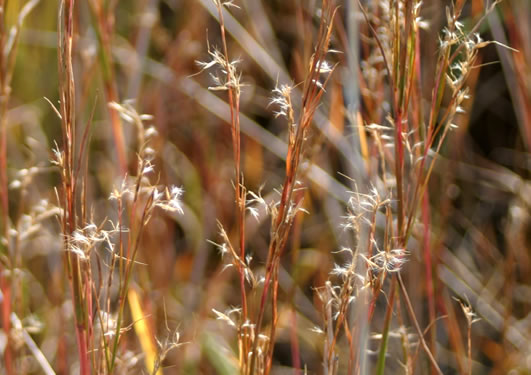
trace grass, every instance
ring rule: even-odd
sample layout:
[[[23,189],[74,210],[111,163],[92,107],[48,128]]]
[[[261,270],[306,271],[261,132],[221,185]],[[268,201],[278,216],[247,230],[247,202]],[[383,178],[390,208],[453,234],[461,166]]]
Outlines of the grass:
[[[519,0],[492,1],[464,0],[425,3],[415,0],[344,0],[247,2],[214,0],[87,1],[62,0],[58,3],[33,1],[0,2],[0,315],[0,372],[8,374],[285,374],[530,374],[529,359],[530,214],[529,189],[529,24],[527,2]]]

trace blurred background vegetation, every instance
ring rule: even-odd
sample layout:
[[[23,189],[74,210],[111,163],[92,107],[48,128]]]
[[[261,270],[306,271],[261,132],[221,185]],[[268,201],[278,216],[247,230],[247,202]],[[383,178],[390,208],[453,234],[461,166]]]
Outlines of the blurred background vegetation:
[[[117,102],[127,101],[141,113],[151,114],[158,134],[151,143],[159,183],[182,186],[184,215],[156,214],[149,223],[142,242],[132,288],[138,293],[148,326],[161,341],[177,330],[181,345],[165,355],[163,374],[236,374],[237,350],[234,331],[211,312],[241,305],[237,271],[228,269],[210,240],[219,242],[218,220],[236,242],[237,232],[231,135],[226,93],[208,90],[213,80],[195,62],[209,60],[208,49],[221,46],[216,10],[211,0],[76,1],[73,58],[76,87],[77,124],[92,123],[87,178],[87,194],[94,223],[116,218],[116,210],[107,197],[122,181],[107,102],[106,76],[112,68]],[[436,321],[430,321],[426,294],[425,267],[419,232],[402,273],[421,326],[435,332],[433,350],[444,374],[466,373],[467,323],[457,299],[469,305],[480,320],[471,327],[473,374],[531,374],[531,155],[531,3],[527,0],[505,0],[486,18],[479,30],[482,38],[515,48],[518,53],[494,43],[483,48],[468,81],[470,97],[440,152],[428,190],[433,281],[436,292]],[[306,187],[304,207],[310,214],[297,217],[280,272],[280,315],[274,355],[274,374],[292,373],[294,339],[298,343],[302,365],[312,374],[322,374],[322,341],[310,328],[322,325],[320,303],[314,290],[323,286],[342,255],[333,253],[353,240],[341,227],[353,179],[363,186],[363,159],[359,148],[357,119],[349,117],[348,105],[358,100],[365,124],[385,121],[389,103],[373,108],[370,82],[363,81],[370,31],[357,8],[357,1],[340,1],[331,47],[345,53],[334,56],[338,63],[316,118],[308,159],[326,173],[325,178],[307,170],[303,179]],[[298,84],[304,80],[316,32],[319,0],[237,0],[226,19],[228,48],[242,74],[242,169],[247,189],[272,197],[283,182],[287,135],[285,120],[275,117],[271,91],[280,83]],[[52,211],[61,177],[50,163],[54,142],[61,143],[61,123],[48,101],[58,103],[57,1],[41,1],[26,18],[21,32],[7,113],[7,172],[9,184],[9,214],[13,228],[29,230],[33,213]],[[20,332],[27,331],[57,373],[76,373],[77,360],[71,304],[62,261],[62,237],[53,215],[33,229],[20,244],[16,263],[4,261],[13,281],[12,306],[22,325],[11,327],[18,375],[43,373]],[[433,79],[447,1],[426,1],[420,12],[427,25],[419,32],[423,83]],[[270,230],[267,221],[247,218],[247,248],[258,270],[266,261]],[[133,329],[128,336],[129,373],[145,373],[145,351]],[[122,121],[129,170],[136,168],[138,143],[134,126]],[[347,59],[349,43],[353,43],[349,22],[358,22],[359,68],[352,79]],[[470,0],[464,8],[462,23],[470,29],[487,7],[482,0]],[[386,374],[406,373],[399,362],[400,340],[391,336]],[[4,1],[6,25],[13,25],[25,1]],[[381,332],[387,299],[383,294],[376,304],[378,314],[369,332]],[[107,31],[111,59],[103,62],[100,32]],[[375,16],[384,0],[362,2]],[[429,362],[420,360],[415,373],[431,373]],[[4,351],[8,342],[5,330],[0,332],[0,351]],[[432,89],[431,82],[421,88],[428,101]],[[106,18],[93,12],[101,6],[108,11]],[[370,340],[369,350],[378,349],[378,337]]]

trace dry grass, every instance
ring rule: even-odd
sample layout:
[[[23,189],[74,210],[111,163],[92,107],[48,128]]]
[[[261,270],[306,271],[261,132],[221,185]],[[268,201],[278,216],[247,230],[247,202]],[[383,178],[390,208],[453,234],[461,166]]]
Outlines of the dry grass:
[[[530,8],[525,0],[428,2],[413,0],[232,1],[194,0],[10,2],[0,1],[0,317],[0,372],[8,374],[285,374],[531,374],[529,325],[531,273],[529,151],[531,140],[530,70]]]

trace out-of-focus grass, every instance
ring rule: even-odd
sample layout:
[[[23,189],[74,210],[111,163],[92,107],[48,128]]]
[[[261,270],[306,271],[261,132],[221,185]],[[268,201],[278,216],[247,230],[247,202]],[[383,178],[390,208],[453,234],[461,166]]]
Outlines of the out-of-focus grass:
[[[422,155],[410,150],[414,160],[404,159],[398,173],[392,131],[387,136],[371,123],[396,129],[392,87],[408,87],[393,69],[389,78],[373,31],[394,62],[385,11],[394,1],[361,2],[374,30],[369,27],[356,0],[339,1],[330,47],[341,52],[330,56],[336,66],[314,116],[298,178],[304,190],[296,193],[306,211],[295,216],[273,283],[278,282],[276,313],[268,299],[260,333],[269,335],[275,325],[272,373],[349,373],[433,373],[427,354],[429,350],[443,373],[530,373],[531,230],[530,197],[531,72],[529,3],[525,0],[504,0],[479,28],[482,38],[500,42],[481,49],[466,83],[470,90],[453,122],[459,127],[448,133],[434,163],[429,184],[415,196],[415,172]],[[119,248],[117,235],[96,247],[84,272],[90,274],[89,343],[90,372],[142,373],[159,360],[161,374],[234,373],[243,362],[239,341],[250,354],[254,341],[238,340],[239,316],[235,310],[228,316],[236,327],[219,320],[213,309],[223,314],[242,304],[238,266],[229,268],[211,241],[220,243],[219,222],[238,251],[243,217],[245,251],[257,280],[266,276],[272,227],[261,205],[258,220],[248,211],[242,217],[235,203],[235,178],[230,109],[226,92],[207,90],[214,82],[195,62],[209,60],[208,48],[222,50],[216,6],[211,0],[75,1],[72,62],[74,75],[77,143],[72,147],[79,152],[85,125],[90,127],[86,169],[78,175],[79,191],[73,211],[108,231],[122,217],[122,248],[140,241],[130,281],[125,282],[129,262],[117,257],[111,287],[106,288],[112,263],[111,244]],[[9,212],[9,234],[1,233],[1,288],[0,373],[37,374],[52,368],[57,374],[80,372],[71,291],[64,266],[64,235],[56,218],[61,216],[62,191],[60,171],[50,163],[54,146],[64,147],[60,120],[45,97],[57,108],[60,90],[57,57],[57,2],[41,1],[23,22],[5,120]],[[280,200],[290,133],[285,119],[274,116],[279,107],[270,104],[274,87],[291,83],[294,112],[304,110],[301,97],[319,25],[321,1],[238,1],[224,13],[228,55],[237,60],[242,83],[240,106],[242,183],[269,203]],[[421,127],[428,123],[442,27],[447,24],[445,8],[451,2],[426,2],[419,13],[428,26],[416,31],[420,73],[410,87],[411,105],[404,108],[413,145],[422,140]],[[151,159],[155,169],[136,185],[143,187],[183,186],[182,213],[155,208],[146,227],[137,227],[148,195],[138,198],[138,207],[125,200],[120,212],[108,196],[122,185],[125,175],[115,146],[117,128],[124,135],[128,187],[136,181],[138,153]],[[401,284],[391,271],[385,278],[359,258],[356,273],[329,273],[338,265],[346,268],[351,256],[342,247],[356,248],[361,243],[374,243],[387,253],[400,245],[407,251],[407,262],[400,267]],[[351,198],[360,206],[364,196],[349,193],[387,192],[389,201],[374,208],[374,222],[354,236],[343,228],[345,216],[357,213]],[[152,114],[140,128],[123,116],[112,131],[108,101],[129,101],[138,113]],[[343,313],[335,310],[342,299],[332,297],[348,279],[361,275],[372,282],[364,285]],[[460,18],[466,34],[485,11],[482,0],[467,1]],[[250,326],[257,324],[263,285],[245,286]],[[25,1],[0,2],[6,25],[13,25]],[[444,123],[443,114],[453,101],[449,88],[441,101],[441,111],[433,120],[434,129]],[[138,295],[135,314],[120,297],[129,284]],[[123,321],[115,349],[112,327],[121,305]],[[143,145],[139,137],[152,125],[158,131]],[[422,349],[413,316],[425,334],[427,350]],[[104,58],[97,34],[109,32]],[[470,325],[466,313],[474,313],[480,320]],[[415,2],[401,1],[400,13]],[[413,306],[408,310],[402,284]],[[148,348],[155,348],[160,357],[153,359]],[[138,318],[145,330],[132,329]],[[432,160],[431,152],[426,156],[426,173]],[[109,99],[109,87],[116,87],[116,95]],[[358,44],[355,56],[347,48]],[[101,312],[109,313],[106,327]],[[396,186],[403,186],[401,200]],[[318,326],[326,335],[311,330]]]

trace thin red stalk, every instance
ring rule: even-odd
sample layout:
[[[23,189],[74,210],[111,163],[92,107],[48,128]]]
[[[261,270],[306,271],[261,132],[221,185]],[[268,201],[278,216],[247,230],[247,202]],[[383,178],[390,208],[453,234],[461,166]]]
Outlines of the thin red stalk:
[[[419,339],[423,348],[435,370],[439,375],[443,375],[441,370],[431,352],[424,338],[424,334],[420,327],[415,315],[414,311],[405,286],[401,277],[400,273],[397,274],[397,279],[405,301],[406,301],[406,306],[411,319],[413,322]]]
[[[341,312],[339,314],[336,324],[336,328],[335,328],[333,337],[328,353],[328,363],[331,363],[333,354],[335,349],[335,347],[339,333],[340,330],[346,318],[346,314],[348,307],[347,303],[343,303]],[[347,298],[350,296],[346,296]]]
[[[435,302],[432,269],[431,243],[430,220],[430,211],[429,194],[427,190],[423,196],[422,214],[422,218],[424,226],[424,233],[423,237],[424,241],[423,245],[426,285],[426,290],[428,301],[429,321],[434,323],[436,319]],[[430,336],[430,348],[433,354],[436,355],[436,330],[432,329]]]
[[[114,69],[112,63],[112,56],[111,35],[112,31],[111,14],[113,10],[110,5],[115,5],[117,2],[105,2],[105,6],[101,6],[103,2],[90,1],[89,4],[97,23],[95,29],[100,45],[99,55],[100,56],[106,102],[120,102],[115,80]],[[128,163],[124,137],[122,127],[122,123],[118,112],[115,108],[108,106],[111,127],[116,154],[118,161],[118,168],[121,176],[125,176],[128,170]]]
[[[240,137],[239,98],[239,88],[230,86],[229,85],[228,96],[232,129],[232,135],[236,182],[236,199],[238,216],[239,234],[240,260],[245,261],[245,200],[242,177],[241,176],[241,146]],[[226,38],[222,6],[219,2],[217,5],[221,36],[226,65],[227,78],[229,83],[235,82],[235,77],[232,76]],[[238,267],[240,278],[240,288],[242,304],[242,317],[244,322],[247,320],[248,312],[246,291],[245,290],[245,276],[243,268],[240,263]],[[248,348],[246,340],[244,340],[244,354]]]
[[[395,90],[394,101],[396,105],[395,122],[395,175],[397,182],[398,214],[397,225],[397,233],[403,245],[406,241],[401,237],[403,236],[405,213],[404,208],[405,204],[404,197],[403,175],[404,171],[404,155],[402,134],[404,133],[403,122],[407,121],[408,109],[408,101],[409,95],[405,95],[408,88],[404,87],[406,80],[406,73],[413,73],[408,71],[406,65],[408,48],[408,35],[411,28],[411,1],[406,1],[406,29],[404,46],[401,46],[401,41],[398,24],[399,20],[398,15],[398,0],[396,6],[397,13],[395,21],[397,25],[396,33],[397,43],[396,50],[400,44],[400,48],[400,61],[397,60],[399,76],[395,78],[398,85],[395,82]],[[407,103],[404,105],[404,100]]]
[[[270,287],[275,278],[274,273],[279,261],[281,252],[285,242],[281,242],[278,246],[276,237],[271,243],[269,247],[268,258],[266,265],[266,271],[263,290],[260,301],[260,307],[255,328],[255,338],[253,342],[250,366],[250,374],[254,373],[256,362],[256,357],[258,340],[258,336],[261,330],[262,325]],[[270,336],[270,342],[272,339]]]
[[[355,357],[354,347],[354,343],[350,327],[348,323],[348,318],[346,322],[343,326],[344,326],[345,335],[347,339],[349,346],[349,353],[348,372],[349,374],[353,374],[354,368],[353,370]]]
[[[408,51],[409,53],[408,43],[409,35],[412,28],[412,13],[411,15],[412,7],[412,0],[407,0],[406,3],[405,16],[406,14],[405,25],[406,29],[405,30],[403,40],[403,44],[401,45],[400,52],[401,53],[399,66],[400,74],[398,78],[400,82],[399,89],[399,100],[397,101],[400,108],[402,108],[402,112],[406,114],[408,109],[407,104],[407,97],[408,89],[406,86],[407,78],[407,74],[412,75],[412,72],[408,72]],[[402,44],[402,39],[398,33],[398,37]],[[398,23],[398,17],[396,22]]]
[[[7,167],[6,159],[5,128],[5,124],[2,124],[1,146],[0,157],[0,180],[0,191],[2,206],[2,221],[3,237],[7,242],[6,248],[9,249],[9,227],[8,200],[7,175],[6,171]],[[10,332],[11,298],[11,289],[6,281],[2,267],[0,266],[0,289],[4,297],[2,304],[2,326],[6,332]],[[6,370],[9,375],[14,374],[13,369],[12,340],[9,334],[7,336],[7,344],[4,353],[4,358],[6,366]],[[1,122],[4,123],[5,116],[2,116]]]
[[[0,288],[3,296],[2,307],[2,326],[3,330],[7,333],[7,344],[4,351],[4,357],[6,373],[10,375],[14,374],[13,353],[11,345],[12,344],[9,332],[10,332],[11,328],[10,322],[11,306],[11,288],[7,284],[5,279],[2,275],[0,278]]]
[[[437,299],[437,308],[443,315],[448,317],[443,321],[446,323],[450,348],[457,354],[455,355],[458,373],[466,373],[466,364],[464,364],[462,359],[465,355],[463,346],[461,330],[457,322],[457,318],[453,307],[448,296],[445,297],[442,293],[438,293],[436,297]]]
[[[402,138],[402,113],[401,109],[399,109],[396,116],[395,125],[395,173],[397,189],[398,210],[397,231],[401,242],[403,242],[402,235],[403,231],[404,215],[404,207],[403,182],[403,174],[404,156]]]
[[[271,249],[274,253],[273,260],[275,264],[273,269],[277,268],[293,219],[288,219],[289,209],[292,203],[296,206],[299,204],[301,197],[293,201],[293,196],[296,179],[306,137],[307,131],[312,121],[313,116],[323,92],[314,84],[318,79],[320,69],[327,46],[323,45],[328,44],[330,28],[325,38],[324,17],[321,22],[320,35],[316,49],[316,53],[313,58],[312,67],[309,75],[305,83],[306,87],[306,93],[303,97],[303,109],[293,144],[288,150],[288,154],[286,160],[286,176],[275,224],[276,229],[275,232],[278,238],[274,240]],[[276,311],[276,293],[273,297],[273,304]],[[269,338],[274,341],[274,336]]]
[[[87,303],[87,326],[86,339],[87,345],[92,341],[93,329],[93,324],[92,313],[93,309],[92,288],[92,279],[90,275],[90,270],[84,274],[84,292],[83,294]]]
[[[467,329],[467,342],[468,362],[468,375],[472,375],[472,357],[471,346],[472,348],[471,339],[471,322],[468,322]]]
[[[290,334],[290,345],[292,360],[292,365],[295,375],[300,375],[301,362],[300,361],[300,350],[297,332],[297,310],[295,306],[295,293],[297,286],[297,270],[296,265],[298,258],[300,247],[301,235],[303,216],[298,214],[294,221],[294,225],[291,248],[291,255],[292,273],[293,283],[288,295],[288,299],[290,302],[290,318],[291,324],[289,328]]]
[[[278,269],[279,265],[277,263],[273,271],[272,306],[272,317],[271,328],[268,346],[268,350],[267,361],[265,371],[265,375],[269,374],[271,370],[273,357],[274,347],[274,343],[276,328],[278,321],[277,303],[278,299]]]
[[[88,353],[87,346],[87,338],[86,331],[84,326],[76,323],[76,336],[78,348],[80,355],[79,362],[80,368],[80,374],[90,374],[89,361],[87,353]]]
[[[7,241],[6,250],[9,254],[9,210],[7,164],[7,108],[9,93],[9,82],[7,82],[7,62],[3,53],[0,59],[0,88],[1,92],[0,101],[0,202],[2,213],[1,212],[0,235]],[[4,353],[5,369],[9,375],[14,374],[12,343],[11,335],[9,334],[11,327],[10,321],[11,307],[11,289],[6,281],[3,270],[0,263],[0,289],[3,295],[2,310],[2,326],[7,335],[7,344]],[[0,15],[0,46],[5,49],[7,34],[5,28],[5,1],[1,0],[0,4],[2,11]],[[0,243],[3,252],[3,247]]]
[[[317,41],[316,51],[313,57],[310,70],[304,84],[302,104],[303,107],[295,135],[290,131],[290,139],[286,161],[286,173],[281,197],[275,219],[273,223],[272,238],[269,248],[265,279],[256,326],[255,325],[256,335],[253,344],[250,368],[250,373],[253,374],[255,368],[258,339],[257,338],[260,333],[271,282],[276,279],[278,271],[278,264],[287,240],[290,228],[293,222],[293,218],[288,217],[290,207],[299,205],[300,199],[293,199],[293,195],[298,168],[306,135],[323,92],[316,83],[319,77],[320,68],[327,50],[331,32],[331,21],[336,12],[331,10],[331,3],[323,0],[323,15],[320,26]],[[276,294],[273,292],[273,299],[274,317],[276,314]],[[273,345],[274,337],[270,337],[270,345]],[[326,86],[329,76],[323,86]],[[271,334],[275,332],[273,327]]]
[[[258,336],[261,329],[262,322],[266,304],[269,287],[271,282],[272,270],[272,262],[268,259],[266,272],[263,289],[260,301],[260,307],[256,324],[255,331],[255,337],[253,341],[252,350],[251,360],[249,368],[250,368],[249,374],[253,375],[255,366],[257,348],[258,340]]]
[[[442,76],[446,70],[448,60],[441,57],[438,66],[439,70],[436,76],[435,85],[432,91],[432,96],[430,116],[427,128],[428,128],[428,132],[425,141],[423,156],[420,162],[420,164],[417,170],[417,178],[415,184],[415,191],[413,195],[413,201],[411,204],[407,223],[404,232],[404,236],[407,242],[414,217],[416,217],[415,212],[416,212],[422,195],[419,198],[419,190],[422,190],[423,183],[427,180],[422,178],[427,157],[431,142],[433,138],[435,115],[439,94],[439,90],[442,79]],[[447,50],[444,57],[448,57],[449,50]]]
[[[416,115],[415,119],[416,123],[416,130],[414,133],[416,137],[415,144],[425,138],[424,115],[422,96],[422,75],[421,64],[420,45],[421,47],[420,38],[420,34],[418,31],[415,37],[415,56],[413,66],[414,64],[414,74],[412,74],[412,93],[414,96],[413,102],[414,106],[413,111]],[[419,148],[415,157],[419,157],[421,151]]]
[[[417,64],[419,60],[418,58],[419,48],[420,43],[417,41],[420,37],[418,29],[414,29],[409,38],[408,46],[409,44],[411,54],[408,59],[408,67],[411,69],[408,71],[409,79],[408,78],[407,92],[404,101],[404,107],[407,111],[409,107],[411,96],[415,89],[415,85],[414,83],[417,76],[416,72],[418,68]],[[409,128],[405,130],[408,132],[410,130]]]
[[[73,18],[74,0],[68,0],[60,5],[59,56],[59,70],[61,77],[61,111],[63,138],[63,150],[64,158],[62,168],[64,198],[63,202],[64,206],[63,227],[66,266],[72,293],[72,301],[75,312],[75,322],[80,371],[81,375],[88,375],[90,371],[87,343],[87,331],[88,317],[86,295],[82,280],[82,274],[79,256],[69,251],[70,241],[69,237],[76,229],[77,214],[76,209],[76,180],[74,174],[75,152],[75,89],[72,62],[73,26]]]
[[[387,72],[393,94],[392,97],[393,108],[395,112],[395,171],[397,190],[398,209],[397,234],[402,237],[403,230],[404,210],[402,174],[404,162],[403,157],[402,130],[402,119],[403,115],[402,110],[399,106],[398,93],[396,82],[398,72],[393,75],[384,49],[377,32],[375,30],[365,9],[359,0],[358,1],[358,5],[361,10],[367,24],[375,40],[382,55],[384,66]],[[398,49],[399,43],[395,42],[397,46],[395,49],[395,53],[398,53]],[[395,62],[399,58],[394,54]],[[397,38],[399,37],[398,31],[395,31]],[[397,3],[397,13],[398,11],[398,1]],[[396,19],[398,25],[398,16]]]

